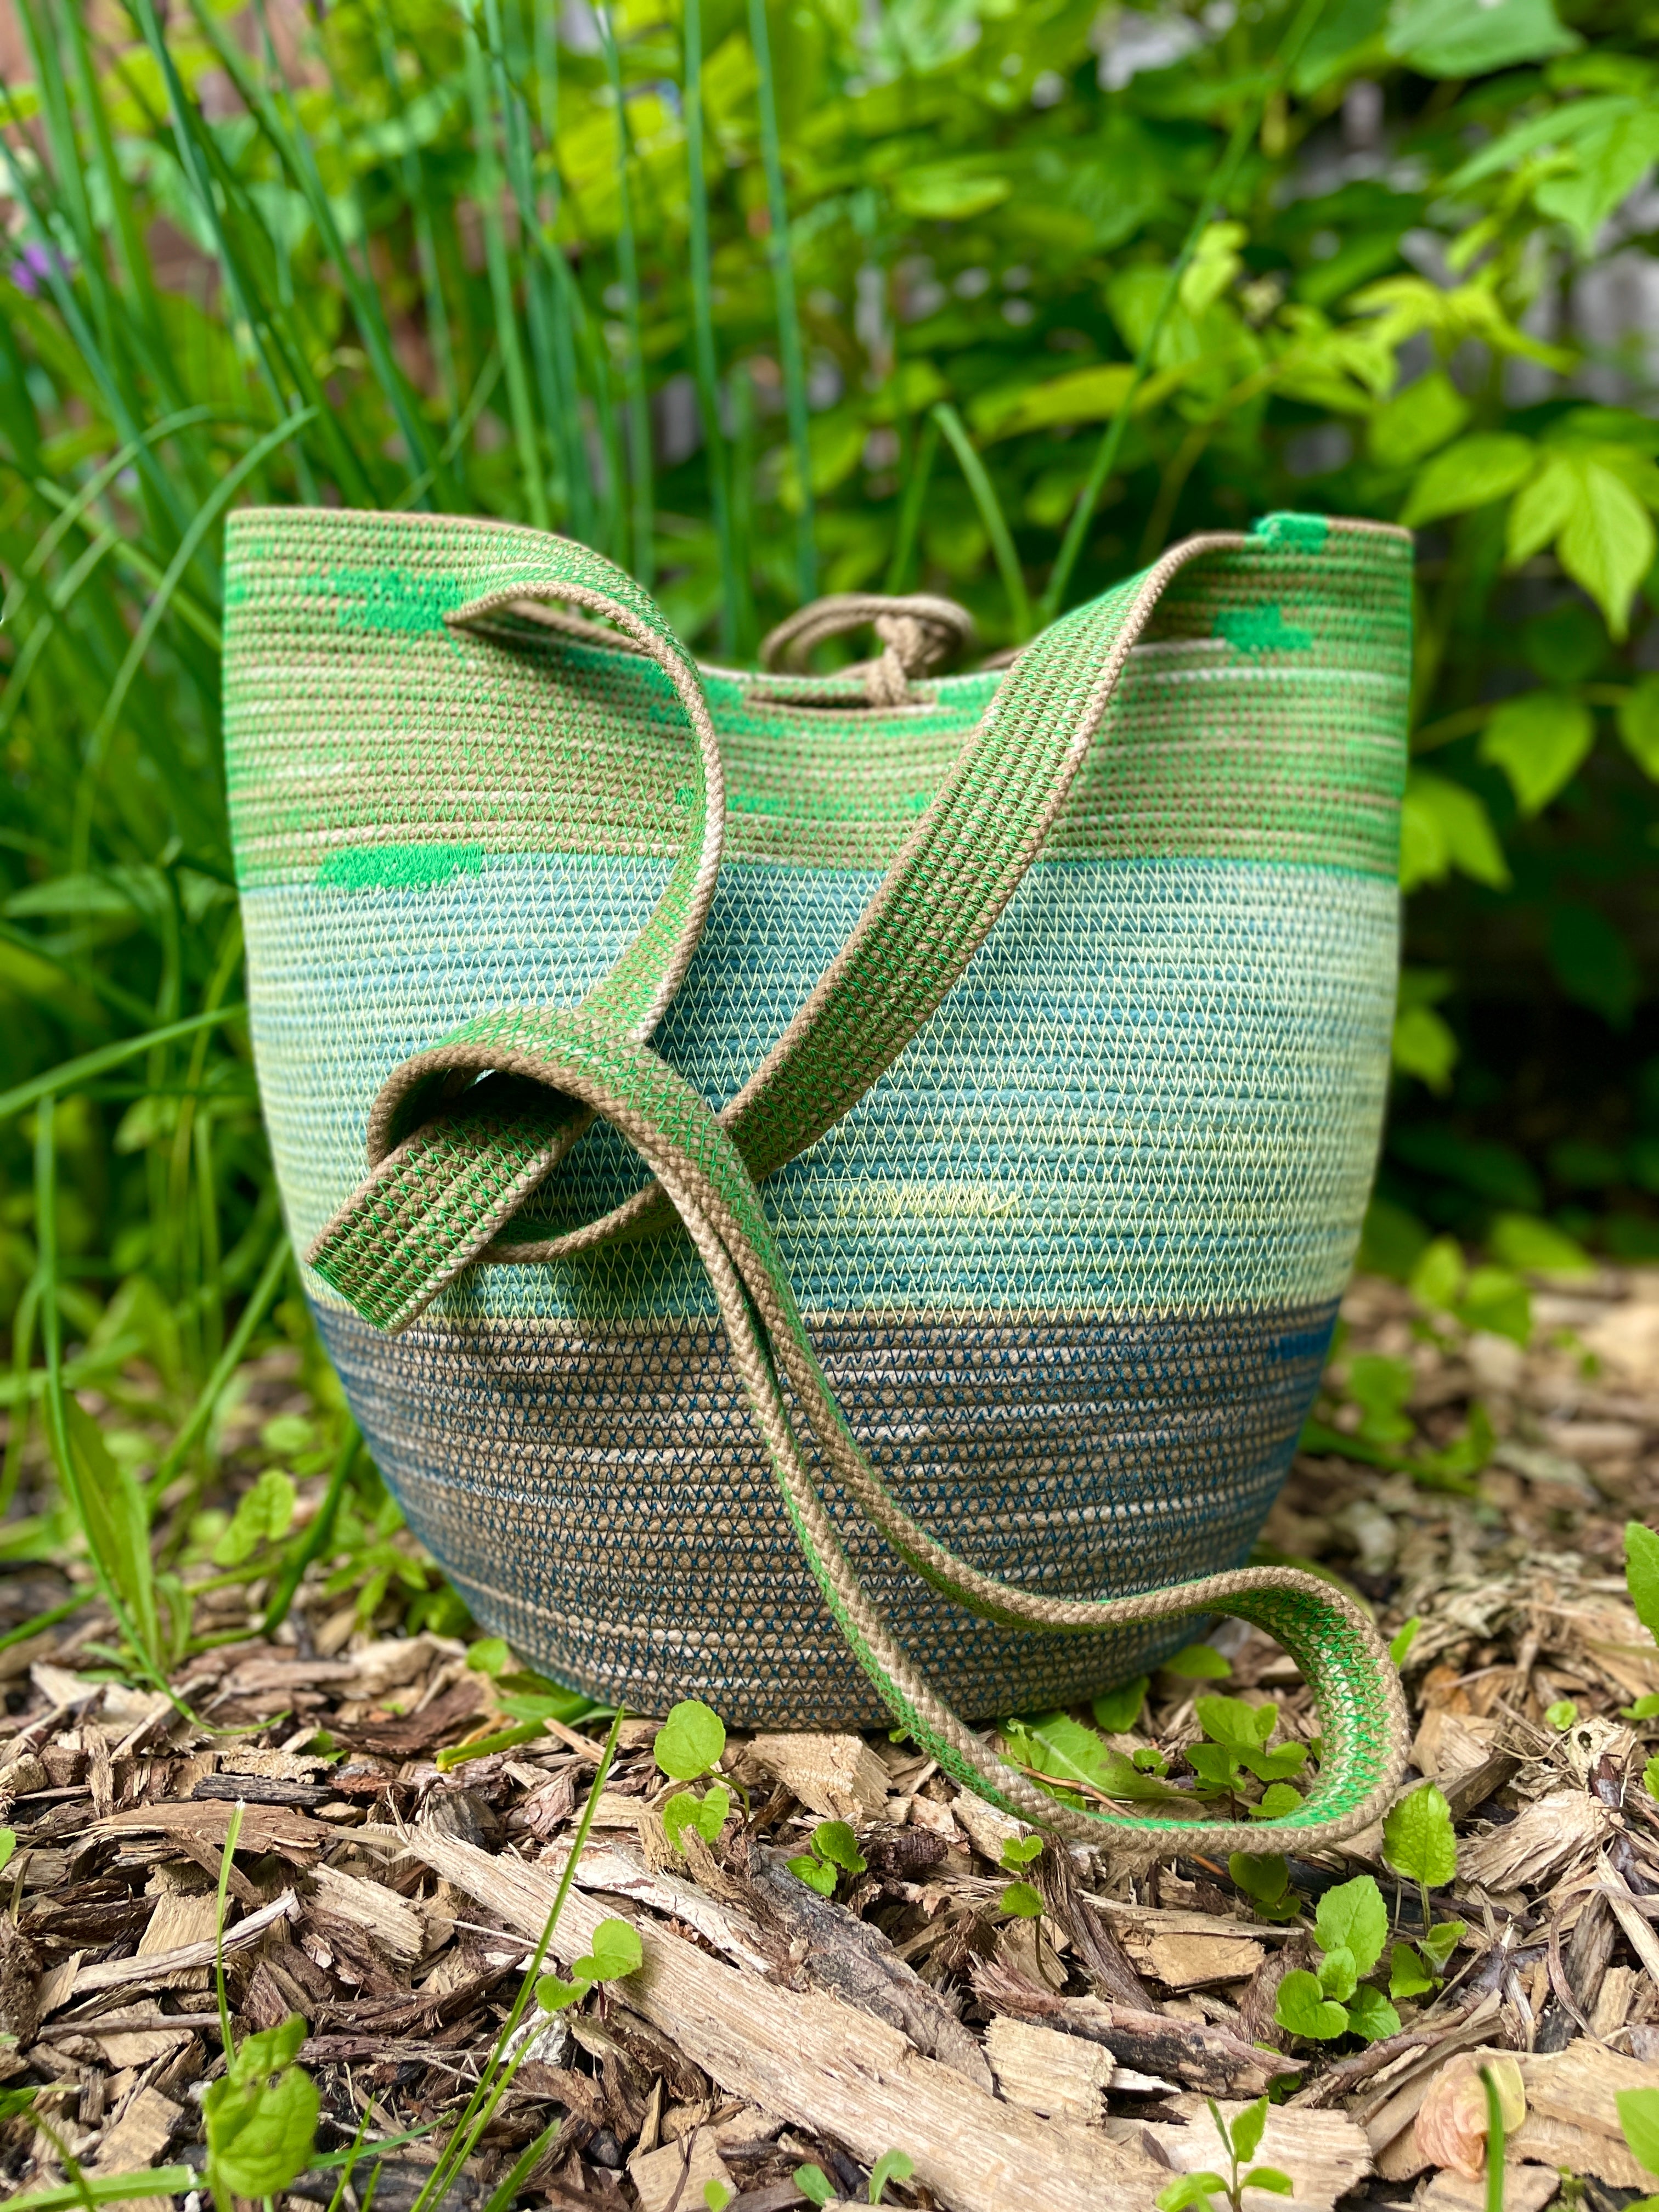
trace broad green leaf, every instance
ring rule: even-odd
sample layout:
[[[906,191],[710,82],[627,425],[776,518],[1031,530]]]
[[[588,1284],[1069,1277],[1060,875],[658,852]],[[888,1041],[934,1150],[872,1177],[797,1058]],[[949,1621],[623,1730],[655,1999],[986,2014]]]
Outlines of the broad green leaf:
[[[1295,2187],[1293,2178],[1281,2169],[1267,2166],[1251,2167],[1243,2178],[1242,2187],[1245,2189],[1255,2189],[1285,2197],[1294,2196]]]
[[[1551,1727],[1563,1733],[1573,1727],[1578,1717],[1578,1710],[1572,1699],[1560,1699],[1551,1705],[1547,1710],[1545,1717]]]
[[[1643,980],[1639,963],[1622,932],[1601,908],[1579,899],[1559,899],[1550,912],[1547,942],[1551,967],[1566,995],[1599,1013],[1613,1029],[1627,1028],[1641,994]]]
[[[802,2165],[794,2170],[791,2179],[811,2204],[821,2207],[830,2203],[836,2197],[836,2190],[823,2169],[815,2163]]]
[[[1643,1783],[1650,1797],[1659,1800],[1659,1754],[1646,1762],[1643,1775]]]
[[[714,1783],[700,1800],[692,1790],[676,1791],[661,1808],[665,1831],[674,1848],[684,1852],[685,1831],[693,1830],[711,1844],[718,1838],[730,1809],[731,1794],[724,1784]]]
[[[147,1506],[142,1492],[130,1468],[112,1457],[95,1422],[69,1394],[64,1407],[70,1450],[73,1460],[73,1495],[94,1556],[125,1610],[145,1656],[155,1663],[159,1655],[159,1626]]]
[[[1533,199],[1540,211],[1568,224],[1575,233],[1580,254],[1589,257],[1601,226],[1639,183],[1659,154],[1659,113],[1648,103],[1606,118],[1597,128],[1576,134],[1571,155],[1576,166],[1566,174],[1549,174],[1533,188]]]
[[[1158,2212],[1189,2212],[1189,2208],[1209,2208],[1212,2196],[1225,2193],[1226,2184],[1223,2177],[1211,2171],[1200,2171],[1182,2175],[1163,2188],[1153,2201]]]
[[[1246,1808],[1252,1819],[1279,1819],[1298,1812],[1302,1803],[1300,1793],[1287,1781],[1275,1781],[1266,1789],[1259,1803]]]
[[[896,2148],[890,2149],[880,2155],[872,2170],[868,2191],[868,2201],[872,2205],[881,2204],[886,2185],[890,2181],[904,2181],[910,2179],[915,2171],[913,2160],[908,2154]]]
[[[1232,1673],[1231,1663],[1212,1644],[1200,1643],[1188,1646],[1159,1662],[1159,1670],[1182,1680],[1224,1679]]]
[[[0,1870],[3,1869],[14,1854],[17,1840],[15,1830],[9,1827],[0,1828]]]
[[[1543,149],[1571,144],[1583,137],[1600,132],[1609,122],[1635,111],[1639,102],[1631,93],[1608,93],[1601,96],[1568,101],[1528,119],[1486,143],[1446,180],[1448,190],[1460,192]]]
[[[1035,1918],[1040,1916],[1043,1909],[1043,1902],[1040,1892],[1031,1884],[1022,1880],[1007,1884],[1000,1894],[1000,1909],[1014,1917]]]
[[[698,1699],[678,1702],[667,1717],[654,1739],[654,1756],[659,1768],[672,1780],[694,1781],[717,1766],[725,1748],[726,1733],[722,1722],[711,1708]]]
[[[1563,692],[1539,690],[1501,703],[1488,721],[1479,747],[1480,758],[1501,769],[1509,780],[1522,814],[1534,815],[1567,783],[1589,752],[1594,740],[1594,720],[1589,710],[1579,699]]]
[[[1443,370],[1436,369],[1420,377],[1379,408],[1372,416],[1367,430],[1367,444],[1372,458],[1385,467],[1411,467],[1458,434],[1468,419],[1470,406]]]
[[[1539,472],[1515,500],[1510,514],[1506,551],[1510,565],[1519,565],[1553,540],[1563,568],[1596,601],[1616,641],[1626,635],[1632,599],[1653,562],[1656,543],[1653,525],[1639,496],[1620,473],[1591,453],[1571,448],[1551,453]]]
[[[1353,1992],[1347,2003],[1349,2030],[1370,2043],[1401,2033],[1401,2022],[1397,2011],[1378,1989],[1364,1984]]]
[[[639,1931],[630,1923],[614,1917],[599,1921],[594,1930],[590,1954],[574,1961],[571,1972],[577,1980],[595,1983],[614,1981],[640,1970],[644,1960]]]
[[[826,1897],[833,1895],[837,1880],[836,1869],[810,1854],[799,1854],[789,1858],[787,1863],[789,1869],[817,1893]]]
[[[1269,1853],[1257,1855],[1236,1852],[1229,1856],[1228,1871],[1237,1887],[1257,1908],[1276,1917],[1282,1907],[1289,1902],[1292,1913],[1297,1908],[1290,1895],[1287,1863],[1282,1855]]]
[[[1560,24],[1550,0],[1489,0],[1489,4],[1470,4],[1470,0],[1395,0],[1387,35],[1388,50],[1424,76],[1444,78],[1474,76],[1571,51],[1580,41]]]
[[[1625,1547],[1627,1588],[1638,1619],[1651,1636],[1659,1640],[1659,1534],[1634,1519],[1625,1525]]]
[[[1237,1754],[1232,1747],[1209,1741],[1200,1741],[1188,1746],[1182,1753],[1193,1772],[1212,1790],[1234,1790],[1242,1782],[1243,1771]]]
[[[225,2075],[208,2087],[203,2100],[210,2177],[216,2187],[235,2196],[256,2199],[276,2196],[310,2164],[320,2108],[319,2094],[308,2075],[293,2064],[274,2075],[244,2075],[240,2062],[237,2074]]]
[[[847,1822],[826,1820],[817,1824],[812,1835],[813,1847],[824,1861],[850,1873],[857,1874],[866,1871],[866,1862],[860,1851],[854,1832]]]
[[[1357,1974],[1362,1978],[1370,1972],[1381,1957],[1388,1936],[1388,1910],[1375,1879],[1362,1875],[1325,1892],[1318,1902],[1315,1928],[1320,1944],[1328,1950],[1344,1946],[1352,1954]]]
[[[961,220],[988,212],[1008,198],[1014,189],[1012,179],[969,161],[921,165],[901,173],[894,186],[894,202],[901,212],[927,221]]]
[[[1093,1730],[1064,1713],[1057,1712],[1012,1725],[1004,1734],[1011,1755],[1040,1775],[1063,1782],[1082,1782],[1108,1796],[1146,1802],[1167,1802],[1172,1793],[1157,1778],[1139,1771],[1133,1764],[1105,1743]]]
[[[1532,1328],[1530,1301],[1525,1284],[1511,1269],[1495,1266],[1484,1266],[1472,1270],[1456,1308],[1457,1316],[1468,1325],[1504,1336],[1525,1348],[1530,1341]],[[1484,1419],[1484,1412],[1477,1406],[1474,1411]],[[1473,1442],[1474,1416],[1472,1413],[1470,1435]]]
[[[1509,495],[1525,482],[1535,465],[1536,449],[1528,439],[1512,433],[1475,434],[1445,448],[1425,466],[1416,478],[1400,518],[1407,527],[1417,527],[1449,515],[1468,512]]]
[[[1565,1273],[1594,1273],[1595,1262],[1581,1244],[1553,1224],[1534,1216],[1507,1212],[1495,1216],[1486,1240],[1494,1257],[1507,1267],[1528,1272]]]
[[[228,1568],[240,1565],[263,1546],[280,1540],[291,1523],[297,1495],[292,1478],[282,1469],[266,1468],[240,1499],[231,1522],[213,1547],[212,1558],[216,1565]]]
[[[510,1650],[505,1640],[500,1638],[487,1638],[476,1640],[467,1650],[465,1663],[469,1669],[493,1678],[508,1668],[512,1659]]]
[[[1257,1751],[1267,1743],[1278,1721],[1278,1707],[1272,1703],[1257,1706],[1238,1698],[1202,1695],[1194,1700],[1194,1714],[1210,1740],[1238,1753]]]
[[[1615,2101],[1622,2134],[1633,2158],[1650,2172],[1659,2174],[1659,2088],[1638,2088],[1616,2092]]]
[[[1443,1970],[1466,1930],[1467,1923],[1455,1919],[1437,1923],[1419,1940],[1418,1948],[1431,1966],[1437,1972]]]
[[[1457,1037],[1444,1019],[1430,1006],[1402,1006],[1396,1012],[1390,1044],[1391,1063],[1400,1073],[1419,1078],[1433,1091],[1443,1094],[1447,1089],[1458,1056]]]
[[[1095,1697],[1091,1710],[1096,1724],[1108,1733],[1123,1733],[1133,1728],[1140,1716],[1149,1684],[1148,1677],[1140,1676]]]
[[[307,2023],[302,2015],[292,2013],[274,2027],[249,2036],[236,2050],[231,2071],[234,2077],[247,2082],[279,2072],[295,2061],[307,2035]]]
[[[1347,2014],[1343,2006],[1327,1998],[1315,1974],[1304,1969],[1297,1969],[1282,1978],[1276,1994],[1274,2018],[1279,2025],[1292,2033],[1314,2040],[1332,2040],[1347,2032]]]
[[[715,2178],[712,2178],[704,2183],[703,2197],[707,2212],[726,2212],[733,2201],[735,2193],[732,2185]]]
[[[1455,1238],[1443,1237],[1435,1239],[1420,1255],[1410,1275],[1408,1287],[1419,1304],[1432,1310],[1453,1311],[1462,1293],[1467,1274],[1462,1251]]]
[[[496,1701],[501,1709],[519,1722],[540,1722],[549,1718],[568,1723],[591,1709],[592,1701],[585,1695],[529,1671],[501,1672],[495,1678]]]
[[[1242,2164],[1247,2164],[1254,2156],[1261,2142],[1267,2118],[1269,2101],[1264,2095],[1241,2112],[1231,2123],[1230,2132],[1230,2147],[1234,2158]]]
[[[1389,1656],[1392,1664],[1398,1669],[1403,1666],[1422,1624],[1420,1616],[1412,1614],[1401,1626],[1389,1644]]]
[[[1401,812],[1401,887],[1407,892],[1424,882],[1442,880],[1452,867],[1495,889],[1507,889],[1510,880],[1509,870],[1483,801],[1467,787],[1415,767],[1409,771]]]
[[[1630,1720],[1642,1720],[1659,1717],[1659,1692],[1649,1692],[1639,1696],[1629,1706],[1620,1709],[1620,1717]],[[3,1864],[3,1858],[0,1858],[0,1865]]]
[[[1427,1782],[1405,1797],[1392,1810],[1384,1825],[1383,1855],[1389,1866],[1401,1875],[1432,1890],[1452,1881],[1456,1874],[1455,1841],[1449,1808],[1443,1796],[1433,1784]]]
[[[580,1979],[567,1982],[551,1974],[540,1977],[536,1986],[536,1996],[538,2006],[547,2013],[557,2013],[579,2002],[586,1996],[592,1985],[589,1982]]]
[[[1435,1978],[1413,1945],[1400,1940],[1393,1944],[1390,1954],[1389,1994],[1391,1998],[1412,1997],[1426,1993],[1435,1987]]]
[[[1357,1983],[1356,1964],[1352,1953],[1344,1946],[1326,1952],[1318,1963],[1316,1976],[1322,1991],[1334,2001],[1343,2002],[1353,1996]]]
[[[1627,750],[1650,778],[1659,782],[1659,676],[1650,675],[1640,677],[1617,707],[1616,720],[1620,734]]]
[[[1267,1752],[1244,1753],[1240,1755],[1242,1764],[1256,1779],[1264,1783],[1279,1783],[1300,1771],[1308,1757],[1308,1747],[1298,1741],[1291,1741]]]

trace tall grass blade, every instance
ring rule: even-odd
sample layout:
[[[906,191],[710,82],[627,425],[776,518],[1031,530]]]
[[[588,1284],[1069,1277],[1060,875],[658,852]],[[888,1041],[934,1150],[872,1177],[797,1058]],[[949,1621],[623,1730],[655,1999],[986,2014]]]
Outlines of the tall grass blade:
[[[931,410],[931,418],[950,444],[960,465],[988,538],[1008,600],[1014,641],[1023,644],[1031,633],[1031,611],[1028,592],[1011,532],[990,477],[955,408],[941,401]]]
[[[912,460],[902,497],[894,546],[884,588],[890,595],[900,594],[910,589],[915,557],[926,495],[940,436],[940,425],[930,414],[915,441]]]
[[[145,1034],[105,1046],[28,1079],[0,1096],[0,1123],[23,1112],[40,1101],[54,1096],[71,1094],[116,1067],[149,1050],[246,1016],[246,1006],[238,1001],[185,1018]]]
[[[560,96],[559,48],[556,11],[536,0],[531,0],[540,137],[548,157],[549,206],[545,225],[538,223],[535,235],[552,281],[554,343],[562,387],[569,396],[573,416],[566,428],[571,522],[576,536],[592,544],[596,526],[596,493],[582,412],[582,392],[576,362],[576,333],[585,327],[585,314],[579,292],[556,234],[562,204],[562,186],[557,161]]]
[[[729,495],[729,460],[720,410],[717,357],[714,328],[708,206],[703,131],[702,0],[684,0],[682,31],[684,46],[684,106],[689,181],[689,246],[693,307],[694,358],[711,510],[721,577],[719,643],[722,657],[732,658],[741,624],[739,600],[744,587],[736,562]]]
[[[797,470],[800,501],[797,547],[797,589],[803,605],[817,594],[816,526],[804,349],[796,297],[790,228],[765,0],[749,0],[748,15],[751,45],[757,68],[761,139],[769,215],[769,257],[773,277],[781,361],[789,430]]]
[[[629,474],[632,513],[632,568],[636,578],[648,589],[655,582],[653,461],[649,409],[646,391],[640,287],[629,171],[633,157],[611,5],[606,0],[594,9],[615,112],[619,216],[617,245],[618,275],[623,295],[626,353],[623,370],[629,442]]]
[[[480,211],[491,293],[507,386],[508,399],[528,518],[536,527],[548,529],[550,520],[539,437],[520,337],[501,208],[501,177],[497,161],[496,126],[483,51],[470,8],[464,27],[465,72],[473,123],[476,163],[476,196]]]
[[[277,1291],[292,1258],[285,1231],[280,1231],[260,1275],[245,1303],[235,1328],[203,1388],[191,1411],[150,1478],[151,1492],[159,1497],[208,1427],[222,1398]]]

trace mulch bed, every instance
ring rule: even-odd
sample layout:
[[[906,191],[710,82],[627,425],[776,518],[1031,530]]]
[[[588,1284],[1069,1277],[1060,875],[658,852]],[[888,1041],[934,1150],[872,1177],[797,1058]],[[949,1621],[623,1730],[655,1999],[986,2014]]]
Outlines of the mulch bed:
[[[748,1793],[717,1843],[677,1851],[664,1833],[652,1722],[625,1722],[568,1909],[571,1940],[601,1911],[635,1922],[648,1964],[555,2019],[532,2010],[532,2049],[445,2203],[479,2212],[526,2146],[563,2115],[520,2202],[699,2212],[713,2179],[746,2212],[805,2203],[794,2172],[815,2163],[842,2198],[865,2202],[872,2160],[957,2112],[962,2168],[925,2149],[890,2204],[1145,2206],[1176,2171],[1218,2162],[1206,2095],[1230,2109],[1287,2076],[1261,2152],[1296,2179],[1296,2203],[1480,2206],[1482,2185],[1458,2176],[1455,2081],[1486,2053],[1513,2053],[1526,2108],[1510,2140],[1509,2212],[1553,2202],[1565,2169],[1591,2207],[1624,2204],[1648,2186],[1618,2133],[1615,2090],[1659,2082],[1659,1808],[1640,1779],[1659,1728],[1620,1714],[1659,1683],[1659,1654],[1627,1601],[1623,1523],[1659,1521],[1659,1277],[1612,1273],[1535,1292],[1533,1347],[1421,1319],[1403,1290],[1364,1279],[1350,1293],[1324,1416],[1340,1432],[1362,1419],[1342,1381],[1359,1352],[1410,1361],[1414,1441],[1299,1460],[1266,1533],[1279,1555],[1325,1565],[1371,1601],[1387,1633],[1420,1620],[1405,1663],[1420,1775],[1446,1794],[1458,1831],[1458,1876],[1433,1905],[1468,1925],[1438,1990],[1401,2003],[1398,2037],[1302,2043],[1273,2021],[1279,1979],[1313,1960],[1313,1908],[1325,1889],[1369,1871],[1409,1936],[1419,1908],[1382,1863],[1380,1831],[1288,1870],[1300,1917],[1264,1921],[1218,1863],[1194,1855],[1048,1848],[1030,1872],[1046,1904],[1040,1921],[1004,1912],[1002,1848],[1022,1832],[887,1737],[728,1740],[725,1769]],[[201,2094],[223,2066],[211,1970],[218,1864],[234,1802],[246,1804],[227,1919],[225,1965],[238,2038],[301,2013],[323,2110],[318,2151],[415,2133],[384,2161],[374,2205],[406,2212],[518,1992],[535,1924],[590,1793],[600,1731],[571,1729],[441,1770],[436,1754],[491,1724],[492,1688],[453,1636],[386,1632],[402,1597],[365,1622],[317,1568],[274,1643],[251,1634],[265,1589],[231,1583],[198,1599],[195,1627],[228,1639],[188,1660],[175,1681],[199,1727],[159,1696],[107,1680],[108,1620],[94,1601],[58,1626],[0,1650],[0,1815],[18,1838],[0,1897],[0,2088],[42,2085],[36,2106],[91,2174],[203,2160]],[[1288,1737],[1315,1732],[1308,1697],[1284,1656],[1255,1630],[1218,1629],[1230,1680],[1156,1679],[1132,1742],[1177,1756],[1197,1735],[1195,1692],[1275,1701]],[[276,1354],[246,1372],[224,1461],[230,1497],[270,1459],[257,1439],[274,1415],[311,1413],[292,1360]],[[1402,1466],[1462,1434],[1478,1400],[1498,1438],[1474,1496],[1426,1486]],[[823,1899],[783,1867],[826,1817],[853,1825],[866,1865]],[[0,2194],[60,2181],[61,2160],[21,2114],[0,2123]],[[36,1562],[0,1579],[0,1636],[75,1594],[64,1568]],[[338,2170],[318,2168],[285,2201],[326,2204]],[[823,2060],[814,2038],[838,2021],[849,2063]],[[985,2164],[1001,2125],[1013,2148],[1000,2183]],[[120,1426],[142,1419],[143,1376],[124,1396]]]

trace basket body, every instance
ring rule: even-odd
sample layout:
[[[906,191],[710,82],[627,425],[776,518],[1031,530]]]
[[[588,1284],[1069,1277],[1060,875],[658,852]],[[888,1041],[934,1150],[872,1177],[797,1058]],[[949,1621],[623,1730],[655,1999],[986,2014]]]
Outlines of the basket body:
[[[1366,1202],[1384,1099],[1397,945],[1396,856],[1408,659],[1409,544],[1397,532],[1308,526],[1198,559],[1175,578],[1133,653],[1042,853],[939,1011],[844,1119],[763,1187],[794,1290],[847,1418],[908,1509],[981,1566],[1034,1590],[1111,1595],[1207,1573],[1247,1555],[1305,1419]],[[368,1106],[392,1068],[483,1008],[580,1000],[641,924],[685,836],[687,733],[665,677],[643,657],[509,614],[478,632],[447,629],[470,550],[505,526],[422,517],[270,511],[237,519],[230,544],[225,727],[258,1071],[285,1211],[302,1250],[362,1178]],[[860,1726],[882,1714],[803,1563],[740,1396],[702,1267],[679,1228],[557,1262],[473,1267],[400,1336],[382,1336],[312,1276],[313,1310],[379,1467],[480,1620],[556,1678],[647,1713],[698,1694],[735,1725]],[[726,841],[718,891],[691,968],[652,1042],[714,1104],[729,1097],[775,1042],[843,940],[1003,679],[988,672],[922,684],[909,707],[871,710],[854,685],[705,673],[726,775]],[[1066,1703],[1137,1668],[1168,1632],[1080,1638],[1007,1627],[959,1613],[848,1518],[845,1540],[905,1645],[961,1710],[981,1716]],[[537,1194],[532,1226],[574,1227],[607,1212],[644,1179],[620,1138],[596,1127]]]

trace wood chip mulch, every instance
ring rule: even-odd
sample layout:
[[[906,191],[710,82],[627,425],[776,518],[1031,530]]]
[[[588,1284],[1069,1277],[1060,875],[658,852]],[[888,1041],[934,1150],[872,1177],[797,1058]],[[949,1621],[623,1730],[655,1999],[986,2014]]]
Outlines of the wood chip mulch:
[[[1302,2043],[1273,2021],[1279,1979],[1313,1960],[1312,1914],[1324,1889],[1370,1872],[1406,1937],[1420,1926],[1417,1896],[1383,1865],[1380,1830],[1288,1869],[1298,1917],[1262,1920],[1220,1863],[1198,1855],[1047,1847],[1030,1871],[1047,1908],[1039,1920],[1006,1913],[1004,1846],[1024,1832],[886,1735],[730,1738],[724,1768],[747,1793],[715,1844],[668,1842],[650,1721],[627,1721],[553,1950],[567,1967],[607,1915],[640,1928],[646,1967],[561,2015],[526,2014],[532,2048],[445,2206],[481,2212],[526,2144],[563,2115],[519,2203],[701,2212],[713,2181],[744,2212],[805,2203],[795,2170],[817,2164],[842,2200],[866,2202],[870,2167],[890,2148],[915,2161],[883,2201],[989,2212],[1147,2206],[1177,2172],[1218,2163],[1206,2097],[1230,2111],[1279,2084],[1260,2158],[1291,2173],[1297,2205],[1483,2205],[1479,2154],[1457,2157],[1457,2083],[1493,2052],[1514,2057],[1526,2113],[1509,2135],[1508,2212],[1565,2201],[1610,2208],[1653,2186],[1620,2135],[1616,2092],[1659,2085],[1659,1808],[1641,1781],[1659,1726],[1620,1714],[1659,1684],[1659,1652],[1629,1604],[1621,1550],[1626,1521],[1659,1522],[1659,1274],[1612,1273],[1534,1291],[1533,1348],[1424,1318],[1395,1285],[1363,1279],[1350,1292],[1322,1417],[1340,1431],[1360,1420],[1344,1380],[1367,1352],[1410,1362],[1414,1439],[1391,1455],[1431,1453],[1484,1407],[1498,1441],[1471,1496],[1341,1454],[1300,1458],[1265,1534],[1276,1555],[1322,1563],[1367,1597],[1387,1633],[1419,1617],[1405,1669],[1416,1730],[1413,1773],[1443,1790],[1456,1820],[1459,1874],[1432,1905],[1468,1924],[1438,1990],[1399,2003],[1402,2032],[1379,2042]],[[463,1638],[406,1626],[410,1589],[394,1573],[369,1617],[326,1578],[338,1559],[313,1569],[274,1642],[252,1634],[266,1589],[230,1583],[197,1597],[198,1651],[173,1681],[198,1725],[159,1694],[110,1678],[111,1622],[97,1604],[0,1653],[0,1817],[17,1835],[0,1901],[0,2088],[41,2085],[37,2107],[91,2176],[203,2160],[201,2095],[224,2066],[212,1978],[217,1869],[234,1803],[245,1804],[224,1942],[237,2037],[302,2013],[323,2113],[317,2153],[412,2134],[380,2164],[376,2212],[406,2212],[511,2007],[594,1777],[602,1728],[553,1728],[535,1741],[441,1768],[436,1754],[501,1722]],[[1307,1692],[1278,1648],[1235,1623],[1214,1632],[1230,1680],[1155,1679],[1142,1720],[1116,1747],[1158,1746],[1178,1776],[1201,1692],[1275,1701],[1286,1736],[1315,1733]],[[273,1354],[246,1371],[224,1446],[227,1505],[268,1461],[261,1425],[315,1413],[292,1358]],[[826,1818],[851,1823],[866,1865],[823,1899],[785,1865]],[[0,1636],[73,1595],[78,1568],[36,1560],[0,1577]],[[47,2136],[22,2113],[0,2122],[0,2197],[64,2179]],[[319,2166],[283,2201],[325,2206],[340,2177]],[[142,1375],[114,1412],[85,1401],[131,1431]],[[301,1483],[302,1515],[322,1493],[320,1473]],[[367,2167],[341,2202],[362,2206]]]

